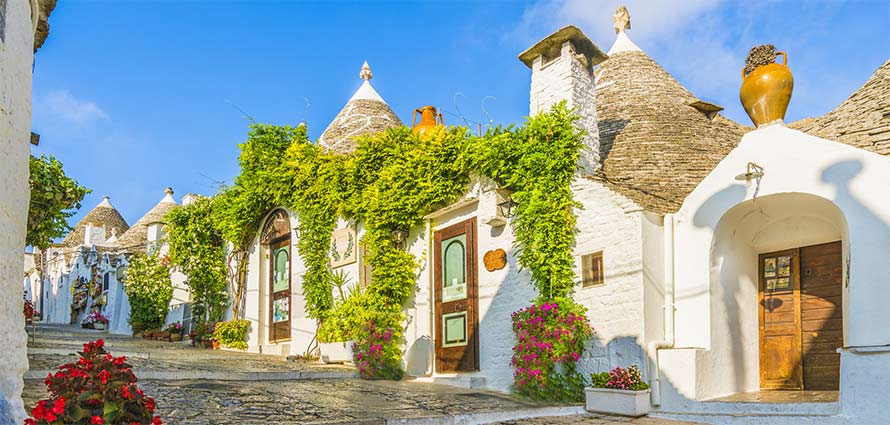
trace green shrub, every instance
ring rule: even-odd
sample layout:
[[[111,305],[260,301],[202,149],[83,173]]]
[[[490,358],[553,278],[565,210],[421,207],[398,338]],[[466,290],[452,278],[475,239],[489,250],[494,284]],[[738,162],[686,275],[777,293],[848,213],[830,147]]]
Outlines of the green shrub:
[[[228,347],[242,350],[246,350],[248,346],[246,341],[250,328],[250,321],[243,319],[238,319],[229,321],[217,323],[212,336],[222,345]]]
[[[125,289],[131,309],[129,321],[131,328],[135,332],[151,329],[160,329],[164,324],[169,303],[172,298],[173,290],[167,258],[160,258],[155,252],[148,255],[131,257],[129,261],[126,276]]]

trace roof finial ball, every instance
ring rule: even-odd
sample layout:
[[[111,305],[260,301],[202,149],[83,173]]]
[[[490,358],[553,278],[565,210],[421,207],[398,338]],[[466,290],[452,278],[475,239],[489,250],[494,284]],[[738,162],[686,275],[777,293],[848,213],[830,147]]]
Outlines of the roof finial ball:
[[[170,195],[172,195],[174,192],[172,188],[173,187],[167,187],[165,190],[165,194]]]
[[[364,81],[368,81],[372,79],[373,77],[370,67],[367,62],[368,61],[364,61],[363,65],[360,72],[360,78],[364,80]]]
[[[625,30],[631,29],[630,19],[630,15],[628,10],[626,6],[620,5],[613,16],[613,24],[616,34],[617,34]]]

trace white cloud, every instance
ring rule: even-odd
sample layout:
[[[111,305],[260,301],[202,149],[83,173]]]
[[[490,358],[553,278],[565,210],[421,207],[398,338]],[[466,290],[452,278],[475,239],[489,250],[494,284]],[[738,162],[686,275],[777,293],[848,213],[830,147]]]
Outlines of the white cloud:
[[[544,1],[534,4],[525,11],[519,31],[531,37],[543,36],[559,27],[569,24],[578,25],[592,38],[601,42],[613,40],[614,34],[612,17],[617,7],[623,4],[627,6],[631,16],[632,33],[635,40],[644,41],[661,38],[672,35],[681,30],[697,25],[696,20],[719,5],[721,0],[558,0],[556,1]]]
[[[737,116],[739,74],[746,52],[738,51],[739,34],[728,33],[724,15],[726,4],[721,0],[556,0],[535,3],[525,11],[522,22],[512,36],[528,46],[561,27],[570,24],[578,26],[606,52],[615,40],[612,16],[619,5],[626,5],[631,17],[631,28],[627,34],[643,50],[696,95],[707,100],[715,101],[728,109],[727,113]],[[737,21],[728,27],[744,28],[747,22]]]
[[[109,119],[107,113],[94,102],[75,98],[68,90],[57,90],[49,93],[45,96],[40,98],[36,98],[34,104],[35,115],[39,115],[54,120],[61,120],[71,124],[81,125],[98,120],[105,120]]]

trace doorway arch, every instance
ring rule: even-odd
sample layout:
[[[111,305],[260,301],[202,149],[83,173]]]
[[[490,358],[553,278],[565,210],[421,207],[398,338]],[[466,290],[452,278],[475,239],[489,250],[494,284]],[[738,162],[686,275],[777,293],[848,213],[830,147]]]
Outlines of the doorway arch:
[[[291,227],[288,213],[282,209],[276,209],[268,217],[262,231],[260,241],[268,250],[268,280],[265,285],[268,290],[268,341],[274,343],[287,341],[291,340],[291,326],[292,306],[291,299],[292,287],[291,276],[292,256]]]
[[[741,202],[726,211],[715,228],[711,247],[710,266],[711,347],[715,359],[719,357],[729,373],[720,379],[730,379],[736,392],[775,388],[792,389],[838,389],[840,357],[836,350],[844,346],[847,316],[844,312],[847,301],[844,271],[849,250],[847,223],[843,213],[833,202],[819,196],[803,193],[779,193]],[[819,281],[815,280],[821,273],[827,275]],[[828,267],[819,269],[824,262]]]

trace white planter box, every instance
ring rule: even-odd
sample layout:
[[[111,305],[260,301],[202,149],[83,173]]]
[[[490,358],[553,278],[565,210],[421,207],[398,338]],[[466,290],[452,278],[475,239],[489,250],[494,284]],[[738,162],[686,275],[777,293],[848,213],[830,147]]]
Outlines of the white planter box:
[[[105,330],[106,328],[106,324],[102,323],[93,323],[93,328],[97,330]]]
[[[352,349],[353,341],[344,341],[346,342],[323,343],[319,343],[320,355],[321,361],[325,363],[336,363],[353,362],[353,351]]]
[[[586,409],[591,412],[605,413],[636,417],[647,415],[650,409],[650,402],[649,398],[650,390],[636,391],[602,388],[593,388],[585,387]]]

